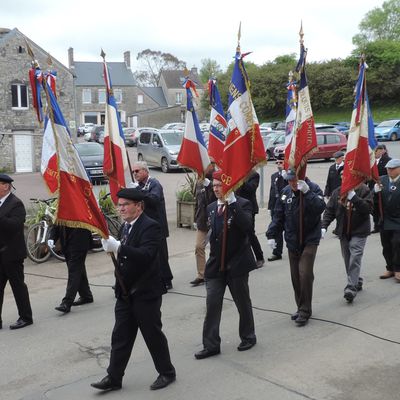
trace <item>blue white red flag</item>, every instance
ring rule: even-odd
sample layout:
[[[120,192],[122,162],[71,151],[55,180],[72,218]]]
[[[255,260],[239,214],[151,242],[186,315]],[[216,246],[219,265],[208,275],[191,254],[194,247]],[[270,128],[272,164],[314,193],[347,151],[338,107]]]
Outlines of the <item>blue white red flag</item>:
[[[305,67],[306,63],[306,56],[307,52],[304,46],[302,37],[303,33],[301,28],[300,34],[301,38],[300,43],[300,57],[297,65],[296,70],[300,75],[300,78],[297,95],[297,107],[296,116],[291,144],[290,152],[287,161],[288,167],[295,170],[296,174],[299,179],[304,179],[306,172],[307,161],[314,152],[318,150],[317,143],[315,125],[311,104],[307,79]]]
[[[96,199],[92,191],[92,186],[86,172],[81,160],[72,142],[71,137],[62,113],[55,96],[47,82],[44,80],[45,89],[49,111],[49,119],[46,126],[51,125],[55,140],[57,157],[58,200],[56,214],[56,223],[71,227],[80,227],[88,229],[98,233],[104,238],[108,237],[108,229],[104,216],[100,210]]]
[[[124,135],[118,112],[115,98],[113,94],[111,79],[106,61],[104,59],[104,76],[106,87],[107,99],[105,116],[104,139],[104,160],[103,167],[104,173],[108,176],[109,180],[111,197],[114,203],[117,204],[117,192],[126,186],[125,181],[125,170],[128,165],[127,152],[126,152]]]
[[[187,100],[187,106],[184,137],[177,159],[180,165],[187,167],[196,171],[199,176],[204,176],[204,175],[210,164],[210,160],[207,151],[207,149],[202,131],[200,129],[198,120],[193,103],[193,93],[197,94],[194,83],[188,77],[185,81],[184,86],[186,88]]]
[[[39,123],[43,122],[43,113],[41,96],[41,92],[43,75],[41,70],[37,62],[35,61],[33,66],[29,71],[29,77],[32,95],[32,101],[34,109],[35,109],[37,118]]]
[[[208,83],[209,95],[211,109],[210,120],[210,126],[208,148],[208,153],[210,157],[220,169],[222,169],[223,155],[226,133],[227,123],[224,114],[220,96],[217,85],[216,80],[210,79]]]
[[[41,166],[41,173],[46,184],[48,188],[51,193],[55,193],[58,188],[58,167],[56,146],[55,137],[53,130],[52,124],[47,114],[45,118],[44,132],[43,137],[42,147]]]
[[[355,90],[355,97],[347,145],[347,149],[344,164],[341,189],[341,195],[345,195],[348,191],[353,189],[366,179],[371,179],[378,180],[379,176],[375,160],[375,155],[374,151],[377,145],[376,139],[374,135],[374,126],[368,99],[366,81],[366,72],[367,66],[363,58],[359,66],[359,73]]]
[[[295,123],[296,118],[297,104],[296,83],[293,79],[293,74],[290,70],[289,77],[289,81],[287,85],[287,94],[286,109],[285,132],[285,146],[284,169],[288,169],[289,165],[287,163],[291,149],[291,144]]]
[[[222,174],[222,189],[225,194],[229,193],[239,187],[253,168],[262,164],[266,163],[266,155],[264,146],[260,132],[259,124],[254,107],[252,102],[250,90],[250,83],[245,68],[242,55],[238,46],[235,58],[235,62],[231,82],[229,86],[229,94],[227,118],[227,135],[224,148]]]

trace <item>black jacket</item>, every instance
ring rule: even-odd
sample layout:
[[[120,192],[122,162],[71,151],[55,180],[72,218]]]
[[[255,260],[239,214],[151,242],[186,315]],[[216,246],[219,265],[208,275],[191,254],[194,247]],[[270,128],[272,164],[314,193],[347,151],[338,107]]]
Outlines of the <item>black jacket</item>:
[[[162,282],[159,261],[158,253],[162,236],[160,225],[143,212],[133,225],[127,240],[126,244],[120,246],[118,257],[118,263],[120,271],[127,289],[134,297],[138,297],[142,299],[148,299],[157,297],[166,292],[165,287]],[[117,280],[116,285],[116,297],[121,296],[121,288]]]
[[[162,233],[164,237],[169,237],[168,221],[167,223],[166,209],[163,188],[159,181],[155,178],[149,177],[145,185],[141,184],[139,186],[146,195],[145,202],[145,210],[146,215],[158,222],[160,224]]]
[[[256,262],[250,245],[248,235],[253,231],[252,214],[252,208],[249,201],[237,196],[237,201],[228,206],[228,220],[227,241],[225,263],[225,268],[226,272],[235,277],[245,274],[256,268]],[[221,263],[222,240],[223,234],[222,230],[223,216],[218,216],[217,209],[217,200],[208,206],[208,223],[211,230],[210,243],[210,255],[207,261],[205,269],[205,278],[215,278],[221,275],[220,269]]]
[[[280,194],[284,187],[286,187],[288,183],[283,177],[281,172],[277,171],[271,175],[271,183],[269,197],[268,206],[268,210],[273,211],[275,207],[275,204],[280,195]]]
[[[341,172],[343,169],[343,165],[341,166],[337,169],[336,167],[336,163],[332,165],[331,165],[328,172],[328,175],[325,188],[324,195],[328,197],[332,195],[332,193],[337,187],[341,186],[342,180],[341,176]]]
[[[388,175],[381,177],[382,190],[381,194],[383,210],[383,230],[396,230],[400,231],[400,179],[394,183],[390,183]],[[374,200],[376,209],[379,209],[378,201],[378,195],[376,192]]]
[[[197,229],[206,232],[208,231],[207,222],[208,217],[207,210],[207,206],[216,200],[216,199],[211,182],[207,187],[204,187],[202,182],[198,182],[196,188],[196,196],[195,217],[195,221],[197,225]]]
[[[7,198],[0,208],[0,257],[2,261],[6,261],[23,260],[26,256],[26,248],[24,236],[24,225],[26,214],[25,208],[21,200],[12,193]]]
[[[237,189],[236,194],[241,197],[250,201],[253,210],[253,214],[257,214],[259,212],[259,208],[257,200],[256,194],[260,179],[260,175],[256,171],[252,171],[251,173],[244,183]]]
[[[387,153],[384,153],[379,160],[378,164],[377,164],[379,176],[382,176],[387,175],[387,171],[385,167],[388,162],[392,159]]]
[[[299,240],[300,196],[300,191],[293,192],[289,185],[282,190],[281,195],[277,201],[275,207],[272,221],[269,226],[266,234],[268,239],[275,239],[278,234],[284,230],[284,235],[287,246],[290,251],[302,251],[306,245],[318,245],[321,237],[321,215],[325,208],[325,204],[322,191],[318,185],[306,178],[305,180],[311,189],[303,196],[303,242],[301,245]]]
[[[74,252],[82,252],[87,251],[91,248],[92,240],[92,233],[88,229],[80,228],[74,228],[63,226],[58,225],[54,225],[51,233],[51,237],[55,242],[59,239],[64,255],[70,254]]]
[[[350,201],[345,201],[348,203],[347,208],[339,201],[340,195],[340,187],[334,190],[327,204],[323,217],[321,226],[326,229],[334,219],[337,219],[337,225],[336,232],[340,239],[346,237],[349,239],[354,236],[361,237],[367,237],[370,233],[371,227],[369,214],[372,213],[373,205],[373,196],[367,185],[363,184],[355,190],[356,193]],[[349,206],[351,205],[351,217],[349,235],[347,235],[348,227]]]

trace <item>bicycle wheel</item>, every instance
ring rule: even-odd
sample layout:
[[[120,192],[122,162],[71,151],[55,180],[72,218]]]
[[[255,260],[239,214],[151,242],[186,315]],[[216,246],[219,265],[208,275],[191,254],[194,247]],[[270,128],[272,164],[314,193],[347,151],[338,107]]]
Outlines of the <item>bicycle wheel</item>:
[[[51,254],[45,238],[44,239],[45,231],[45,227],[42,221],[33,225],[29,228],[27,234],[25,243],[26,243],[27,254],[29,258],[33,261],[37,263],[41,263],[45,262],[49,258]]]
[[[118,238],[120,230],[122,224],[117,216],[111,216],[105,215],[106,220],[108,227],[110,235],[116,238]]]
[[[49,248],[52,255],[57,259],[61,261],[65,262],[65,257],[62,251],[60,240],[58,240],[55,243],[53,248]],[[50,225],[47,231],[46,244],[48,239],[52,236],[51,233],[52,229],[54,229],[54,225]]]

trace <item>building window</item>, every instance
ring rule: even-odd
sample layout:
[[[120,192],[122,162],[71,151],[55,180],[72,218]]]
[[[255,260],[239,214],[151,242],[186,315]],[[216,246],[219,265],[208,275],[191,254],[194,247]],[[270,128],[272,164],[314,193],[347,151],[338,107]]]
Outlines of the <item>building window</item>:
[[[86,103],[87,104],[92,102],[91,89],[83,89],[82,92],[82,103]]]
[[[99,89],[98,92],[98,100],[99,104],[103,104],[106,103],[106,93],[105,89]]]
[[[175,95],[176,100],[176,104],[182,104],[182,94],[181,92],[177,92]]]
[[[144,102],[144,96],[142,94],[138,94],[140,95],[137,95],[137,104],[143,104]]]
[[[120,89],[115,89],[114,92],[114,96],[116,103],[121,103],[122,101],[122,90]]]
[[[11,86],[12,100],[12,109],[28,109],[28,95],[27,86],[24,84],[12,84]]]

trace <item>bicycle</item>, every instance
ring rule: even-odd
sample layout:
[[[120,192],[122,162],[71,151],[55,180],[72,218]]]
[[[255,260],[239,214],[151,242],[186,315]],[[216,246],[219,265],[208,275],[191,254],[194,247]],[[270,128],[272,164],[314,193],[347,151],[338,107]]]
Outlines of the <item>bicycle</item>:
[[[52,211],[55,199],[51,198],[46,200],[38,199],[29,199],[34,203],[39,204],[39,206],[44,207],[44,212],[40,221],[30,226],[27,233],[25,242],[28,256],[31,260],[37,263],[42,263],[48,260],[52,256],[61,261],[65,261],[65,258],[62,253],[61,248],[58,241],[54,247],[48,246],[48,241],[51,237],[51,231],[54,225],[54,211]]]

